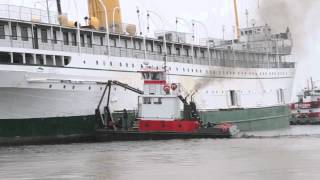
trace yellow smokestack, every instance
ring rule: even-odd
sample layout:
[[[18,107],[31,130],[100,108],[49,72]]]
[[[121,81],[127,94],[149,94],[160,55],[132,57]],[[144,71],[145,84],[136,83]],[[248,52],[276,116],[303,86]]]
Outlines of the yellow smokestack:
[[[104,10],[99,1],[100,0],[88,0],[89,15],[91,19],[91,25],[98,29],[102,27],[106,28],[105,21],[105,15]],[[119,0],[102,0],[102,1],[106,7],[108,16],[108,27],[111,28],[113,24],[113,13],[114,15],[114,21],[116,29],[119,30],[122,24],[122,18],[120,9],[120,5]]]
[[[238,11],[237,0],[234,0],[234,9],[236,24],[236,32],[237,38],[239,41],[240,37],[240,24],[239,20]]]

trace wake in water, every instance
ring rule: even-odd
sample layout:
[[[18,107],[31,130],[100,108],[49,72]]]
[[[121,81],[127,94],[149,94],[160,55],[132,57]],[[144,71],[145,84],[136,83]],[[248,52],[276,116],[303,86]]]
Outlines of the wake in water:
[[[286,129],[276,130],[270,131],[266,131],[248,132],[240,133],[238,137],[241,138],[269,138],[292,137],[294,138],[299,137],[320,137],[320,126],[313,126],[309,125],[311,126],[292,126]]]

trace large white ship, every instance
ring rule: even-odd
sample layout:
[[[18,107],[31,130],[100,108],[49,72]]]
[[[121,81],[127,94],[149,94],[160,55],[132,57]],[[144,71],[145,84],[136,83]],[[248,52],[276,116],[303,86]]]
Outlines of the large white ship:
[[[274,34],[269,26],[256,26],[240,29],[237,39],[231,41],[210,39],[201,44],[190,42],[187,34],[171,31],[162,31],[153,38],[137,35],[135,25],[124,25],[121,20],[121,15],[118,11],[112,14],[119,5],[118,0],[88,0],[90,14],[87,25],[79,27],[69,20],[62,13],[59,5],[59,13],[50,12],[34,9],[9,5],[0,5],[0,137],[24,137],[47,136],[89,133],[94,129],[94,113],[104,90],[105,84],[108,80],[116,80],[142,89],[142,79],[139,71],[146,65],[161,69],[166,68],[169,81],[180,82],[185,89],[183,93],[187,94],[194,93],[194,100],[201,112],[203,121],[226,122],[234,122],[243,130],[261,130],[286,127],[288,125],[289,111],[288,105],[291,99],[293,80],[295,73],[295,63],[290,60],[292,43],[289,29],[279,34]],[[124,109],[132,111],[136,110],[138,106],[137,95],[120,87],[112,88],[110,102],[113,111],[120,111]],[[106,19],[103,6],[106,6],[108,16]]]

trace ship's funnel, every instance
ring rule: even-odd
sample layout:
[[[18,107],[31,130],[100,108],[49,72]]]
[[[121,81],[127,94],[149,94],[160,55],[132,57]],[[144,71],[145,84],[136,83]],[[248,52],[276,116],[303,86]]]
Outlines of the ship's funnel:
[[[105,6],[107,10],[108,23],[108,27],[109,27],[111,31],[114,30],[117,32],[121,32],[122,30],[122,18],[121,13],[119,0],[101,0],[102,2]],[[104,9],[99,0],[88,0],[89,15],[91,20],[90,25],[94,27],[96,29],[106,28],[105,19],[105,14]],[[113,24],[115,24],[115,27],[113,27]]]

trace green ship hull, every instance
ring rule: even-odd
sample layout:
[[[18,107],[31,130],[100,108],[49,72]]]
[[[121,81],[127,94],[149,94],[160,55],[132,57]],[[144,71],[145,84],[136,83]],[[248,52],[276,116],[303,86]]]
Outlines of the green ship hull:
[[[94,138],[96,129],[97,127],[94,114],[89,116],[65,117],[30,119],[0,119],[0,144],[9,144],[29,142],[43,142],[59,140],[67,140],[71,142],[76,142],[84,140],[89,140]],[[275,107],[246,109],[211,111],[200,111],[200,117],[204,123],[210,122],[215,123],[220,123],[227,122],[236,124],[241,131],[257,131],[279,129],[288,127],[289,125],[290,111],[288,106],[277,106]],[[129,124],[134,124],[134,112],[129,112]],[[116,120],[123,117],[123,113],[116,113],[112,115]]]

